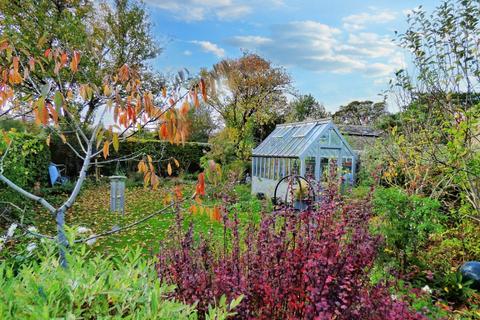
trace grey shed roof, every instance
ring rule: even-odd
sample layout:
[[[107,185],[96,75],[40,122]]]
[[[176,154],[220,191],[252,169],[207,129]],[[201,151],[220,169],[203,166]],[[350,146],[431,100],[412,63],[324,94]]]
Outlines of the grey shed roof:
[[[292,123],[277,125],[274,131],[258,146],[253,151],[253,156],[259,156],[286,157],[298,157],[325,129],[329,127],[332,122],[330,119],[322,119],[320,120]]]
[[[379,137],[383,134],[380,130],[376,130],[373,128],[368,126],[358,125],[338,125],[338,127],[341,133],[345,135],[363,136],[366,137]]]

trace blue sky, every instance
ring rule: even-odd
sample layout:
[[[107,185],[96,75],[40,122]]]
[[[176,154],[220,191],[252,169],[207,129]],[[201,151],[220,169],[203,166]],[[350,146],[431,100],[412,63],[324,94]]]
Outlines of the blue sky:
[[[184,67],[194,73],[203,67],[209,68],[223,58],[234,58],[240,56],[243,50],[258,53],[278,66],[283,66],[292,77],[295,88],[302,94],[310,93],[326,106],[327,110],[334,111],[341,105],[353,100],[363,99],[380,100],[380,95],[388,86],[388,81],[396,69],[406,66],[409,60],[408,55],[393,44],[394,30],[403,31],[406,27],[406,13],[420,5],[429,10],[437,5],[438,1],[404,0],[400,1],[340,0],[336,1],[276,0],[145,0],[153,25],[154,36],[164,48],[164,52],[152,62],[154,68],[163,72],[173,72]],[[390,102],[389,108],[395,111],[395,106]]]

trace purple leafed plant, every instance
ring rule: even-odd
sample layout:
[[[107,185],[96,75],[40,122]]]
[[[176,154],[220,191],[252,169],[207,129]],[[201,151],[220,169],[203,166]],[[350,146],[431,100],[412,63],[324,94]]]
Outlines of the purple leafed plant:
[[[263,215],[259,227],[249,226],[240,231],[236,212],[230,220],[224,211],[223,218],[225,239],[232,239],[219,254],[206,239],[194,240],[192,227],[185,233],[181,234],[181,215],[177,227],[177,245],[166,248],[159,254],[157,268],[161,280],[177,285],[174,298],[190,303],[197,302],[199,311],[204,312],[224,294],[231,300],[243,294],[244,298],[236,310],[238,319],[418,319],[423,319],[423,316],[410,310],[408,304],[393,298],[385,285],[372,285],[369,276],[376,254],[376,250],[381,239],[370,234],[368,230],[368,221],[371,215],[370,200],[348,203],[343,203],[335,185],[324,192],[323,201],[310,210],[300,213],[287,208]]]

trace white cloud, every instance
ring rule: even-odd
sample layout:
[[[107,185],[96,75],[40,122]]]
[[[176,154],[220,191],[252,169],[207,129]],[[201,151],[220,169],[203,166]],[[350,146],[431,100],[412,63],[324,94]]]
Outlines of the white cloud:
[[[180,0],[146,0],[147,3],[163,10],[171,12],[176,18],[188,21],[200,21],[208,19],[233,20],[243,17],[249,14],[258,7],[258,2],[251,0]],[[284,5],[282,0],[268,0],[261,4],[267,7]]]
[[[185,50],[184,52],[183,50],[183,54],[187,56],[191,56],[192,54],[193,53],[189,50]]]
[[[349,53],[353,55],[357,55],[366,56],[372,58],[377,58],[386,57],[395,53],[396,49],[397,49],[391,38],[387,36],[381,36],[375,33],[367,33],[364,32],[356,34],[350,33],[348,36],[348,40],[342,48],[343,53]]]
[[[384,77],[391,74],[396,69],[402,67],[402,57],[389,37],[369,32],[354,33],[329,26],[316,21],[306,20],[308,21],[295,21],[279,25],[272,26],[270,36],[246,35],[233,37],[228,41],[234,45],[243,48],[258,51],[277,63],[286,66],[293,66],[313,71],[346,74],[354,72],[359,72],[370,77]]]
[[[220,58],[225,56],[225,50],[217,45],[209,41],[199,41],[195,40],[190,42],[192,43],[200,46],[204,52],[212,53],[218,57]]]
[[[216,15],[219,19],[223,20],[227,20],[236,19],[246,15],[250,13],[252,9],[252,8],[246,5],[231,5],[223,7],[218,10],[217,9]]]
[[[396,13],[388,10],[379,10],[371,7],[371,12],[366,12],[350,15],[342,19],[343,26],[346,30],[355,31],[365,29],[368,24],[377,24],[386,23],[392,21],[396,19]]]
[[[272,39],[260,36],[236,36],[232,38],[232,41],[238,44],[244,44],[247,46],[258,45],[262,45],[267,43],[272,42]]]

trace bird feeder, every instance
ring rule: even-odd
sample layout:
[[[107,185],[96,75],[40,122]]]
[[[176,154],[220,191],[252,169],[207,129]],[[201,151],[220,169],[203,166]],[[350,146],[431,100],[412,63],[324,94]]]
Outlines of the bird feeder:
[[[121,213],[123,216],[125,212],[125,184],[126,176],[111,176],[110,179],[111,188],[110,191],[110,212],[116,212]]]

